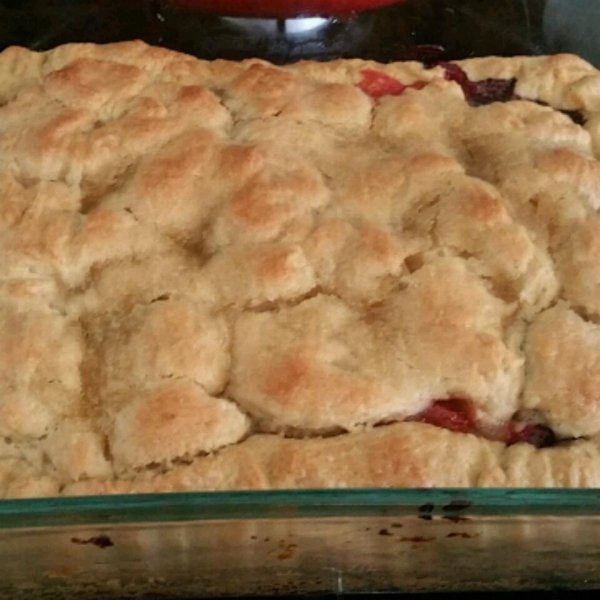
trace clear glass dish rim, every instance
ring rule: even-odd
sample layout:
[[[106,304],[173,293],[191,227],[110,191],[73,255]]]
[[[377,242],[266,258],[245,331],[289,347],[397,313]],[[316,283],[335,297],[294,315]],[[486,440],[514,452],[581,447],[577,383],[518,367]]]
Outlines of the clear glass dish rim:
[[[418,515],[424,513],[451,518],[456,516],[519,517],[554,516],[559,517],[600,517],[600,489],[489,489],[473,488],[451,489],[438,488],[434,489],[351,489],[169,493],[119,496],[65,497],[0,501],[0,529],[13,529],[122,524],[158,523],[212,520],[243,520],[323,518],[347,518]]]

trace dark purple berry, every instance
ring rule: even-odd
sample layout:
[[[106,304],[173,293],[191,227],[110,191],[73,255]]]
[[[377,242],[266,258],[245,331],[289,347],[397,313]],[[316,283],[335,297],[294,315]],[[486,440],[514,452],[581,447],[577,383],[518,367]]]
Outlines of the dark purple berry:
[[[496,102],[506,102],[517,99],[515,95],[516,79],[491,79],[491,78],[472,83],[471,95],[466,96],[468,101],[471,106],[480,106],[490,104]]]

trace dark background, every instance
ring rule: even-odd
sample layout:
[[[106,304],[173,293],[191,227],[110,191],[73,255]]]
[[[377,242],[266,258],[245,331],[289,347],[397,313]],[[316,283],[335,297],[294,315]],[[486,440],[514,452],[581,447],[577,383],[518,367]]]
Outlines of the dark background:
[[[341,17],[317,32],[295,37],[250,32],[227,20],[192,12],[184,13],[174,6],[173,0],[0,0],[0,48],[15,44],[43,50],[70,41],[109,42],[137,38],[208,58],[223,57],[237,59],[252,55],[283,62],[305,58],[366,57],[385,61],[418,58],[429,60],[452,59],[491,54],[504,55],[574,52],[600,64],[600,0],[409,0],[402,4],[350,17]]]

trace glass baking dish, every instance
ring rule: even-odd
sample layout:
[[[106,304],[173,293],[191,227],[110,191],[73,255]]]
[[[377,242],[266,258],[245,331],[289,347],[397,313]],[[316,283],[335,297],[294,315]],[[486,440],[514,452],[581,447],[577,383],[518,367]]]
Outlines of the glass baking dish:
[[[212,493],[0,501],[0,597],[165,597],[238,596],[273,594],[562,589],[597,589],[600,585],[600,490],[360,490]],[[111,42],[136,37],[208,58],[241,58],[251,54],[281,62],[302,58],[366,57],[386,61],[413,58],[436,60],[488,54],[502,55],[573,51],[600,65],[600,4],[581,0],[414,0],[328,23],[315,43],[266,43],[262,37],[249,44],[247,23],[232,22],[218,15],[179,9],[171,0],[124,0],[112,3],[101,0],[31,0],[25,9],[21,0],[0,0],[0,47],[18,43],[38,50],[73,41]]]
[[[2,563],[0,597],[131,597],[164,595],[170,597],[243,596],[267,594],[522,590],[549,589],[596,589],[600,584],[600,491],[472,490],[340,490],[332,491],[216,493],[7,501],[0,504],[0,559]]]

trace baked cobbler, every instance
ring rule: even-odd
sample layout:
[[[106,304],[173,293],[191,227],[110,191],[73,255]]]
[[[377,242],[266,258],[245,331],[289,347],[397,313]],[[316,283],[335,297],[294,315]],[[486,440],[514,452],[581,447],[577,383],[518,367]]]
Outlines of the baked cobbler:
[[[134,42],[114,45],[68,45],[41,54],[13,47],[0,54],[0,496],[9,497],[204,490],[360,487],[600,487],[600,73],[575,56],[475,59],[428,68],[418,63],[380,64],[356,60],[274,66],[257,60],[211,63]]]

